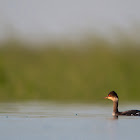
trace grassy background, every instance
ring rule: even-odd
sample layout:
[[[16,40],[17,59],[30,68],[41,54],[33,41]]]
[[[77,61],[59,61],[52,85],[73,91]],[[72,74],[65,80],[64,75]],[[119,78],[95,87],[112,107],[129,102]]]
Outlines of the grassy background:
[[[31,49],[31,45],[22,43],[12,40],[8,40],[0,44],[0,101],[15,100],[49,100],[66,101],[70,100],[88,101],[92,102],[99,101],[103,99],[103,97],[107,95],[109,91],[114,90],[118,93],[121,100],[125,100],[138,101],[140,98],[140,53],[139,44],[132,40],[121,38],[118,42],[112,43],[102,38],[98,37],[99,38],[94,38],[86,39],[80,43],[71,43],[70,41],[58,42],[42,44],[37,44],[40,49]]]

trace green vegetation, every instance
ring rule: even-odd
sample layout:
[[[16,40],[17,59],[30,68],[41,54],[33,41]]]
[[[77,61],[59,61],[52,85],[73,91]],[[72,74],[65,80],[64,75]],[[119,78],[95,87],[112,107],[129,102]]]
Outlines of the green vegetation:
[[[0,101],[13,100],[40,100],[38,99],[47,100],[66,100],[64,101],[71,100],[89,101],[93,102],[102,100],[104,96],[108,94],[109,91],[114,90],[119,94],[121,100],[131,100],[136,101],[140,100],[140,53],[139,44],[129,39],[120,40],[114,44],[102,38],[96,38],[92,39],[88,39],[80,43],[62,42],[49,43],[43,44],[41,49],[31,49],[30,44],[23,44],[16,41],[8,41],[5,43],[1,43],[0,48]]]

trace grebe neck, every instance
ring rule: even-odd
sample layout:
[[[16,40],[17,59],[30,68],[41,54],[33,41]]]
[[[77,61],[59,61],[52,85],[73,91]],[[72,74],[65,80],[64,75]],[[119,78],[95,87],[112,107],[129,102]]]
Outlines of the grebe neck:
[[[118,109],[118,99],[114,101],[113,102],[113,111],[112,115],[114,115],[119,112]]]

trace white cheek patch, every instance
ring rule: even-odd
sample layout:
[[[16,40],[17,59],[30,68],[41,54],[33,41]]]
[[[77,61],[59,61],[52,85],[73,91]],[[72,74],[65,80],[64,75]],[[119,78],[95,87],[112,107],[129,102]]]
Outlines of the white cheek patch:
[[[113,101],[118,101],[118,98],[113,98]]]
[[[108,97],[108,99],[112,100],[112,97]]]
[[[114,98],[116,97],[112,98],[114,97],[109,97],[107,98],[113,101],[118,101],[118,98]]]

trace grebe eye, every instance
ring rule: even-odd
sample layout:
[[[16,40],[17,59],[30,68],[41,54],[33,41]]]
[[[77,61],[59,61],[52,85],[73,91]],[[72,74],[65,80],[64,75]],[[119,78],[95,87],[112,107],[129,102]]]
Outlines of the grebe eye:
[[[109,95],[107,96],[112,96],[110,95]]]

